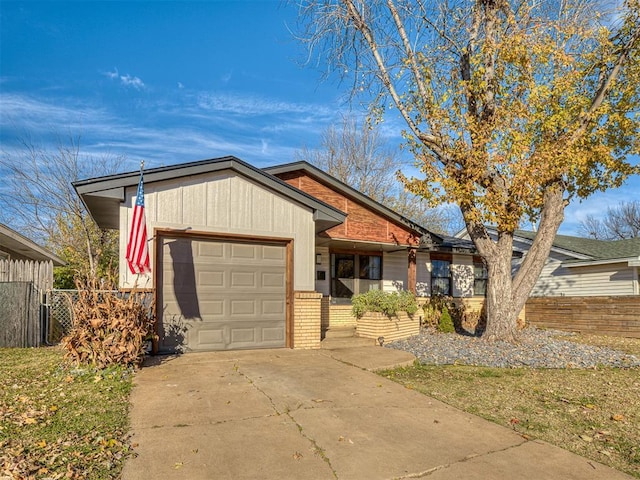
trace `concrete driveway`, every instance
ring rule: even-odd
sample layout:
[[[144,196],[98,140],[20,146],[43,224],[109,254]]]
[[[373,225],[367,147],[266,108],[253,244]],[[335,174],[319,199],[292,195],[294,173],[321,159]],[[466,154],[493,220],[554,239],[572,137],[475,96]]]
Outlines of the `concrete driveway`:
[[[427,478],[431,480],[456,479],[627,479],[631,477],[543,442],[527,440],[511,430],[462,412],[365,370],[406,362],[408,354],[378,347],[363,347],[350,349],[306,351],[276,350],[188,354],[180,357],[155,357],[136,376],[132,399],[131,420],[136,456],[127,462],[123,475],[124,480],[151,479],[392,479]]]

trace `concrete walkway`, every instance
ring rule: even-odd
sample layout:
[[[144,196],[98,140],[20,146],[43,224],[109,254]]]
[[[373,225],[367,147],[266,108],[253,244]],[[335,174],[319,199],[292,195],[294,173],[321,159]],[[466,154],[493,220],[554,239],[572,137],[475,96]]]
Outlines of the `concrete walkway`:
[[[364,479],[368,480],[422,478],[431,480],[460,479],[628,479],[632,477],[543,442],[526,440],[513,431],[463,412],[367,371],[413,362],[409,353],[379,347],[361,347],[310,351],[276,350],[187,354],[180,357],[154,357],[136,376],[132,399],[131,419],[136,456],[127,462],[123,476],[125,480],[150,479]]]

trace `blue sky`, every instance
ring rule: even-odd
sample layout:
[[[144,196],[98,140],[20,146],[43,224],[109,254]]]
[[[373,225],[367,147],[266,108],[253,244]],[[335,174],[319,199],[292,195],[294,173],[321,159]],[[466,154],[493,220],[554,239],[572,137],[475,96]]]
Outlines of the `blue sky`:
[[[321,82],[321,67],[300,66],[305,57],[304,47],[294,39],[291,30],[295,29],[296,9],[275,0],[256,1],[162,2],[27,1],[0,1],[0,142],[5,153],[17,147],[17,139],[28,134],[43,144],[53,141],[53,133],[82,135],[82,153],[126,155],[126,170],[135,170],[143,158],[147,168],[232,154],[259,167],[292,161],[296,151],[319,146],[321,133],[351,108],[361,114],[362,110],[345,102],[349,86],[334,79]],[[569,206],[560,233],[575,234],[578,222],[588,214],[603,214],[609,205],[640,198],[640,178],[634,177],[624,187]],[[391,145],[401,145],[399,118],[386,118],[383,131]]]

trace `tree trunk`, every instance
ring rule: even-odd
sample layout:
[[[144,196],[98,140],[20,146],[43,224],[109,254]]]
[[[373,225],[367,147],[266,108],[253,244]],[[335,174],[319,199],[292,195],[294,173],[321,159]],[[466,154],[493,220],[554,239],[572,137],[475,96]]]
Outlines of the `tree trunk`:
[[[485,303],[487,323],[482,339],[488,341],[502,340],[514,343],[518,342],[517,321],[518,311],[515,307],[512,295],[511,256],[511,249],[512,241],[504,241],[499,243],[508,244],[509,251],[503,251],[507,245],[501,245],[496,253],[486,258],[488,274],[487,294]]]

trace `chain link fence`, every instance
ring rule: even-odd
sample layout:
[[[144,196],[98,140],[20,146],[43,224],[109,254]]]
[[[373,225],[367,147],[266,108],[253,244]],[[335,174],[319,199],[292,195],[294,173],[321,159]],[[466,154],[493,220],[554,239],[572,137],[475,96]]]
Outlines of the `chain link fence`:
[[[74,323],[73,312],[73,304],[78,301],[79,295],[79,290],[71,290],[53,289],[46,293],[44,308],[44,326],[46,333],[46,339],[48,344],[56,344],[60,342],[64,336],[70,333]],[[115,290],[100,290],[98,294],[112,294],[120,296],[127,296],[130,292],[123,292]],[[145,293],[143,302],[150,307],[153,296],[151,293]]]

